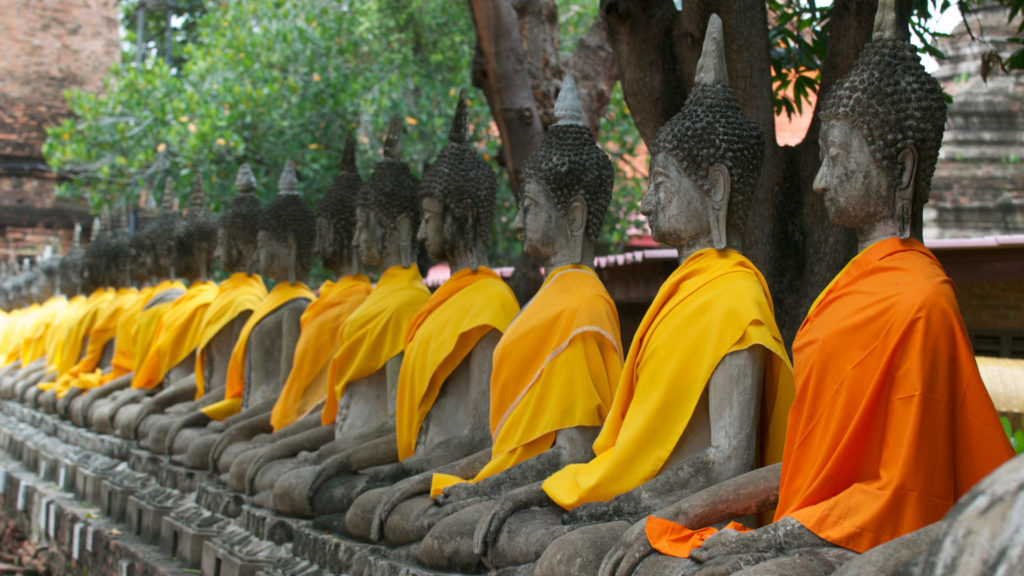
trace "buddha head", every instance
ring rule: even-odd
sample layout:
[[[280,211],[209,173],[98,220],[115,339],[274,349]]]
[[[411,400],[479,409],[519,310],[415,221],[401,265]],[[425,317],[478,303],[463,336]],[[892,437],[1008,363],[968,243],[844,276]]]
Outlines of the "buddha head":
[[[60,294],[60,264],[61,258],[58,256],[53,256],[40,259],[37,268],[40,277],[38,283],[39,285],[37,289],[41,294],[43,300],[48,299],[56,294]]]
[[[348,272],[359,271],[359,260],[352,247],[352,240],[356,224],[356,198],[362,183],[356,164],[354,135],[350,131],[346,139],[344,150],[337,175],[330,190],[319,202],[317,208],[317,234],[316,249],[324,266],[340,276]]]
[[[881,0],[878,5],[872,41],[865,45],[849,73],[837,82],[821,103],[822,126],[819,136],[821,165],[814,181],[814,190],[823,194],[830,221],[857,230],[862,248],[872,241],[895,235],[902,239],[921,238],[923,206],[927,201],[945,124],[946,106],[940,85],[924,69],[914,48],[898,30],[892,1]]]
[[[276,282],[305,282],[313,263],[313,252],[315,240],[315,216],[298,192],[298,183],[293,163],[288,160],[279,181],[279,192],[264,214],[257,237],[258,241],[257,251],[259,262],[260,274],[273,278]]]
[[[82,289],[87,294],[108,285],[108,263],[110,239],[104,233],[91,240],[84,254],[82,270]]]
[[[109,250],[110,260],[108,264],[108,271],[109,285],[117,287],[126,287],[134,284],[132,274],[132,236],[129,229],[127,204],[123,201],[116,203],[112,211],[112,229],[109,237],[110,245]]]
[[[147,241],[145,254],[148,258],[146,267],[152,280],[159,279],[169,279],[177,277],[175,252],[178,238],[183,233],[184,223],[180,213],[175,209],[176,198],[170,177],[168,178],[159,211],[154,218],[146,224],[141,233]]]
[[[256,269],[256,255],[259,229],[264,216],[264,208],[255,194],[256,182],[249,164],[242,164],[239,168],[235,183],[237,193],[221,217],[218,225],[216,255],[220,260],[222,268],[229,274],[239,272],[253,273]]]
[[[681,256],[710,246],[721,251],[729,246],[738,248],[749,203],[756,189],[764,153],[765,139],[758,125],[743,114],[729,85],[724,52],[724,39],[721,19],[713,13],[708,23],[702,54],[697,66],[694,86],[682,109],[660,129],[653,143],[649,189],[642,202],[641,212],[647,217],[653,239],[680,250]]]
[[[415,252],[414,247],[415,223],[419,221],[419,201],[417,195],[417,181],[406,164],[401,159],[402,118],[396,114],[391,119],[388,133],[383,148],[383,157],[368,181],[361,187],[357,202],[357,223],[353,241],[363,262],[370,265],[386,268],[397,265],[408,267],[413,263]]]
[[[522,188],[518,198],[519,210],[512,226],[520,233],[525,251],[547,262],[549,267],[573,263],[591,263],[594,242],[598,240],[612,193],[614,182],[614,168],[608,156],[597,146],[589,129],[582,120],[582,111],[573,76],[568,74],[563,81],[554,111],[557,122],[547,130],[539,147],[530,155],[523,169]]]
[[[443,147],[434,163],[426,169],[419,187],[421,206],[421,220],[416,239],[424,244],[431,259],[449,261],[460,256],[473,268],[486,263],[486,247],[491,236],[498,182],[493,171],[468,143],[467,132],[467,104],[464,89],[460,93],[447,144]]]
[[[215,218],[207,211],[201,176],[197,173],[189,199],[189,208],[184,220],[181,233],[177,238],[175,250],[175,267],[178,275],[192,282],[208,280],[212,272],[213,256],[217,246],[217,224]]]

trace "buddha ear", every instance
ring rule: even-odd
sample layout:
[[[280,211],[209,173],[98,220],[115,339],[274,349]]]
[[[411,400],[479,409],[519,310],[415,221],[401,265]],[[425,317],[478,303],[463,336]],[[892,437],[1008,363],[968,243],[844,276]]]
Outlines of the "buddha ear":
[[[918,158],[916,147],[910,145],[901,150],[897,158],[897,164],[896,187],[894,200],[895,206],[895,216],[897,227],[897,236],[901,239],[908,239],[911,234],[911,226],[913,207],[913,198],[916,176],[916,169]]]
[[[726,167],[716,163],[709,168],[710,196],[710,211],[709,218],[713,245],[716,250],[724,250],[727,246],[727,224],[728,208],[731,191],[731,177]]]
[[[407,267],[411,265],[413,261],[413,239],[412,220],[409,214],[402,214],[397,219],[395,225],[399,250],[399,254],[402,266]]]
[[[569,230],[572,236],[576,237],[580,237],[584,234],[587,222],[588,211],[588,207],[586,202],[582,196],[577,195],[570,200],[567,212],[567,217]]]

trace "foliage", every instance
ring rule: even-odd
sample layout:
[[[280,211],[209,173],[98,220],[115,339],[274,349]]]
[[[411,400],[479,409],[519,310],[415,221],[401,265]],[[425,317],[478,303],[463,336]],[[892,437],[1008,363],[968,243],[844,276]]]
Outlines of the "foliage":
[[[143,17],[143,39],[142,60],[164,58],[173,70],[180,70],[186,60],[185,47],[198,39],[198,24],[206,11],[206,3],[202,0],[126,0],[121,3],[121,19],[124,32],[123,55],[123,62],[134,62],[138,57],[138,17],[141,6]],[[170,49],[169,59],[167,53]]]
[[[1000,419],[1004,431],[1007,435],[1016,453],[1019,454],[1024,453],[1024,430],[1019,428],[1015,429],[1011,425],[1010,421],[1007,417],[1003,416]]]

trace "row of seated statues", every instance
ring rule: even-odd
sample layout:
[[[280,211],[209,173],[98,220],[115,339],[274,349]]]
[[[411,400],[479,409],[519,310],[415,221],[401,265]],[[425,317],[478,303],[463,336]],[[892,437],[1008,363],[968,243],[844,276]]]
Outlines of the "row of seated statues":
[[[585,125],[572,76],[563,81],[552,125],[524,168],[515,222],[524,250],[544,263],[544,285],[522,309],[506,282],[486,266],[497,192],[496,175],[468,142],[465,94],[460,94],[446,144],[418,181],[402,158],[400,121],[393,118],[379,162],[366,182],[356,171],[354,139],[349,135],[334,185],[312,211],[300,196],[294,167],[286,165],[270,206],[261,205],[249,166],[239,168],[235,196],[218,219],[209,212],[198,184],[183,216],[166,202],[136,234],[128,234],[119,209],[91,243],[3,284],[8,309],[0,338],[0,396],[58,415],[81,427],[131,440],[180,466],[210,471],[251,505],[302,519],[351,541],[384,544],[400,561],[441,572],[522,574],[881,574],[911,561],[930,562],[923,550],[942,537],[943,518],[964,494],[1014,455],[979,376],[949,277],[921,241],[921,215],[944,131],[946,103],[882,1],[873,39],[821,103],[820,164],[814,183],[834,224],[856,230],[860,252],[814,302],[792,345],[792,363],[776,324],[767,283],[740,246],[740,231],[749,226],[765,148],[763,131],[742,113],[728,82],[721,20],[712,15],[692,90],[683,108],[663,126],[651,144],[650,186],[641,204],[654,239],[679,251],[679,265],[658,291],[628,350],[622,348],[617,307],[590,265],[612,194],[615,167]],[[421,245],[432,260],[448,262],[452,276],[431,294],[415,262]],[[316,258],[337,278],[312,290],[305,285]],[[212,281],[216,262],[227,279]],[[378,270],[376,285],[364,272]]]

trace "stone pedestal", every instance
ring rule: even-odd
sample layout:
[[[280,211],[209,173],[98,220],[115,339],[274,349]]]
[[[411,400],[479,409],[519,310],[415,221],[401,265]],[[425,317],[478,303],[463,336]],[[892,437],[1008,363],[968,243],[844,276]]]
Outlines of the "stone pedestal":
[[[126,514],[130,531],[150,544],[158,544],[161,534],[163,518],[174,510],[182,506],[187,502],[185,495],[162,486],[155,486],[149,489],[129,497],[126,509]]]
[[[179,559],[192,569],[200,568],[204,543],[211,540],[226,529],[230,523],[228,519],[208,511],[195,504],[187,504],[165,516],[163,520],[160,541],[161,551],[168,555]]]
[[[196,488],[196,494],[195,499],[197,504],[207,510],[228,518],[237,518],[241,515],[244,508],[248,503],[246,496],[232,490],[217,481],[206,481],[200,483]]]
[[[155,480],[147,475],[120,467],[101,482],[100,491],[100,507],[104,514],[116,522],[125,521],[127,504],[130,497],[142,491],[150,488],[155,484]]]
[[[201,567],[203,576],[255,576],[259,572],[270,568],[277,561],[290,554],[288,550],[275,544],[257,539],[240,527],[230,524],[219,536],[204,543]]]

